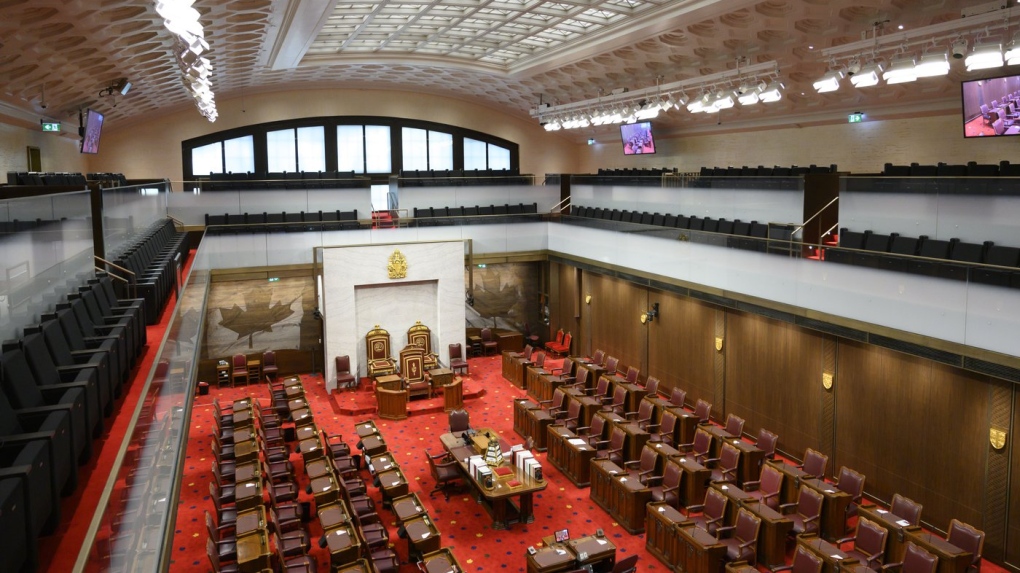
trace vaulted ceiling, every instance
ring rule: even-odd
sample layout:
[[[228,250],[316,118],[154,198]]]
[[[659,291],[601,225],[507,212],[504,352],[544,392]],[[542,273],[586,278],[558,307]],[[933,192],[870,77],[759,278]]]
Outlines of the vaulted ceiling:
[[[900,85],[855,89],[847,85],[829,94],[816,94],[811,84],[833,64],[821,51],[876,36],[886,39],[920,28],[960,20],[962,12],[992,11],[1005,2],[946,0],[196,0],[210,50],[213,91],[221,98],[264,90],[330,86],[424,91],[470,100],[525,117],[540,101],[554,105],[595,98],[619,88],[645,88],[775,61],[778,78],[787,86],[786,96],[778,103],[729,109],[714,117],[674,111],[655,119],[661,131],[683,133],[721,122],[744,127],[833,120],[858,109],[878,118],[943,113],[958,108],[960,80],[1006,73],[1008,68],[968,74],[956,59],[949,75]],[[93,107],[105,113],[110,124],[122,124],[191,104],[172,52],[173,41],[150,0],[0,0],[0,114],[19,119],[47,117],[74,124],[78,108]],[[134,84],[127,96],[98,95],[122,77]],[[1006,43],[1016,26],[998,32]],[[932,47],[948,48],[950,42],[941,37]],[[1004,18],[1020,9],[999,10]]]

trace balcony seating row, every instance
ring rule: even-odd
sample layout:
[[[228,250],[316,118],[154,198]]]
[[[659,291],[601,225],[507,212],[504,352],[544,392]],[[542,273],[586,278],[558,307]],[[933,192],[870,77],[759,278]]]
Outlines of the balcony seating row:
[[[724,235],[722,244],[735,248],[766,251],[766,240],[769,235],[768,225],[757,221],[745,222],[738,220],[731,221],[724,218],[716,219],[709,217],[690,216],[630,211],[626,210],[597,208],[573,205],[570,212],[571,216],[589,219],[680,229],[684,229]],[[715,236],[693,234],[688,237],[692,242],[717,243]]]
[[[323,231],[347,230],[360,228],[357,209],[350,211],[323,211],[303,212],[226,214],[222,215],[205,214],[205,223],[208,234],[219,234],[245,232],[249,233]]]
[[[858,232],[842,228],[839,234],[839,246],[847,250],[827,249],[824,256],[825,260],[881,269],[907,272],[957,280],[969,280],[992,285],[1020,288],[1020,248],[996,245],[991,240],[980,244],[964,242],[956,238],[948,240],[933,239],[923,236],[917,238],[902,236],[897,233],[881,234],[870,231]],[[967,263],[991,265],[1004,268],[984,268],[954,263]]]
[[[486,217],[475,221],[482,223],[494,222],[491,216],[537,214],[537,203],[527,204],[520,203],[515,205],[511,204],[483,206],[439,207],[414,208],[413,212],[418,226],[460,225],[472,222],[468,217]],[[519,220],[519,216],[514,219]]]
[[[176,290],[177,272],[176,262],[180,262],[182,269],[188,255],[189,249],[186,232],[177,230],[172,219],[167,218],[156,222],[136,236],[135,241],[129,241],[115,253],[109,253],[109,259],[117,265],[129,270],[133,275],[124,278],[131,282],[139,297],[144,298],[146,315],[150,325],[158,322],[163,308],[171,295]]]
[[[667,168],[599,168],[597,174],[598,176],[653,177],[658,177],[664,174],[671,174],[679,172],[677,168]]]
[[[33,186],[52,185],[70,186],[71,185],[80,185],[84,187],[86,184],[86,177],[80,173],[69,173],[63,172],[59,173],[49,172],[19,172],[7,171],[7,181],[8,185],[29,185]]]
[[[514,185],[532,185],[532,176],[522,176],[517,169],[493,170],[429,170],[425,171],[413,170],[405,170],[400,172],[400,187],[438,187],[481,186]]]
[[[39,564],[37,537],[54,532],[60,522],[61,497],[73,495],[78,484],[78,467],[86,463],[92,455],[92,440],[104,433],[104,418],[111,415],[143,347],[135,338],[139,328],[144,332],[144,308],[141,301],[116,299],[109,276],[101,275],[86,282],[70,285],[66,300],[41,311],[41,323],[25,328],[22,338],[4,343],[0,357],[0,488],[0,525],[4,534],[0,538],[0,549],[4,556],[4,571],[35,571]]]
[[[797,176],[812,173],[837,173],[837,165],[833,164],[829,166],[819,166],[812,164],[806,167],[797,166],[785,167],[776,166],[772,167],[759,166],[755,167],[744,166],[740,167],[701,167],[700,176],[729,177],[737,176],[746,177],[762,177]]]
[[[235,173],[231,172],[196,176],[204,191],[268,190],[289,189],[325,189],[348,188],[363,188],[369,186],[369,179],[362,176],[356,176],[353,171],[303,172]]]
[[[102,182],[105,186],[109,186],[113,187],[118,186],[127,186],[127,178],[121,173],[88,173],[86,177],[88,181],[95,181]]]
[[[900,177],[971,177],[1020,176],[1020,164],[1012,164],[1008,161],[1002,161],[998,164],[982,164],[972,161],[964,165],[952,165],[940,162],[936,165],[922,165],[914,162],[909,165],[894,165],[890,163],[885,163],[882,175]]]

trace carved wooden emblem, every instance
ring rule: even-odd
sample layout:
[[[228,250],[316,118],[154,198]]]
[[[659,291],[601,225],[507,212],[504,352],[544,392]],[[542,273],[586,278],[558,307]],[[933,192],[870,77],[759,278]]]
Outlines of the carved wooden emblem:
[[[1006,443],[1007,436],[1006,431],[992,428],[989,432],[991,446],[996,450],[1002,450]]]
[[[716,337],[715,340],[715,346],[716,350],[721,352],[723,348],[723,338],[721,337]]]
[[[389,256],[389,262],[387,267],[389,279],[399,279],[406,278],[407,272],[407,261],[403,254],[397,249]]]
[[[833,375],[829,373],[823,373],[822,380],[823,388],[826,390],[831,390],[833,383]]]

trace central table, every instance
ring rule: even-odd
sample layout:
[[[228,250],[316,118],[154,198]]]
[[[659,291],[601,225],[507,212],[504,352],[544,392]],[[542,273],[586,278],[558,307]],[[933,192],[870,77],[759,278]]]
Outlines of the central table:
[[[495,476],[492,488],[487,488],[476,479],[469,470],[468,458],[474,455],[485,454],[485,449],[481,440],[465,439],[466,432],[444,433],[440,438],[444,448],[448,452],[456,459],[466,482],[470,484],[476,496],[476,501],[484,506],[493,518],[493,529],[508,529],[512,523],[530,523],[534,521],[533,506],[533,494],[546,488],[547,480],[535,480],[510,463],[509,459],[505,459],[503,465],[511,470],[507,476]],[[492,429],[478,429],[476,435],[499,435]],[[501,449],[505,452],[510,448],[500,439]]]

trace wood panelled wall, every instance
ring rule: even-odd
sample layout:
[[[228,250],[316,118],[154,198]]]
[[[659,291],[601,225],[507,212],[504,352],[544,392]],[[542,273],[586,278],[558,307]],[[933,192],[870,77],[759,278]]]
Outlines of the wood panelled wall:
[[[580,322],[575,327],[573,313],[553,313],[551,328],[574,326],[574,353],[589,354],[599,348],[642,370],[641,377],[657,376],[665,393],[677,385],[687,390],[689,404],[700,398],[713,402],[713,417],[722,422],[730,412],[746,418],[745,433],[753,438],[762,426],[779,434],[779,450],[799,460],[808,446],[830,455],[828,474],[834,477],[843,464],[866,475],[866,494],[887,504],[897,492],[924,505],[922,521],[944,532],[953,517],[987,530],[985,555],[1020,566],[1020,481],[1020,449],[1012,446],[1013,431],[1020,429],[1020,394],[1011,383],[876,346],[847,340],[755,314],[719,307],[679,294],[661,291],[614,277],[552,263],[551,276],[559,288],[550,290],[573,311],[573,300],[580,300]],[[1009,433],[1005,450],[997,451],[989,444],[989,426],[1003,426]],[[637,317],[658,301],[660,313],[655,322],[642,326]],[[833,388],[824,389],[823,374],[833,374]],[[722,351],[716,351],[716,337],[722,338]],[[590,306],[583,303],[586,294],[593,296]]]

